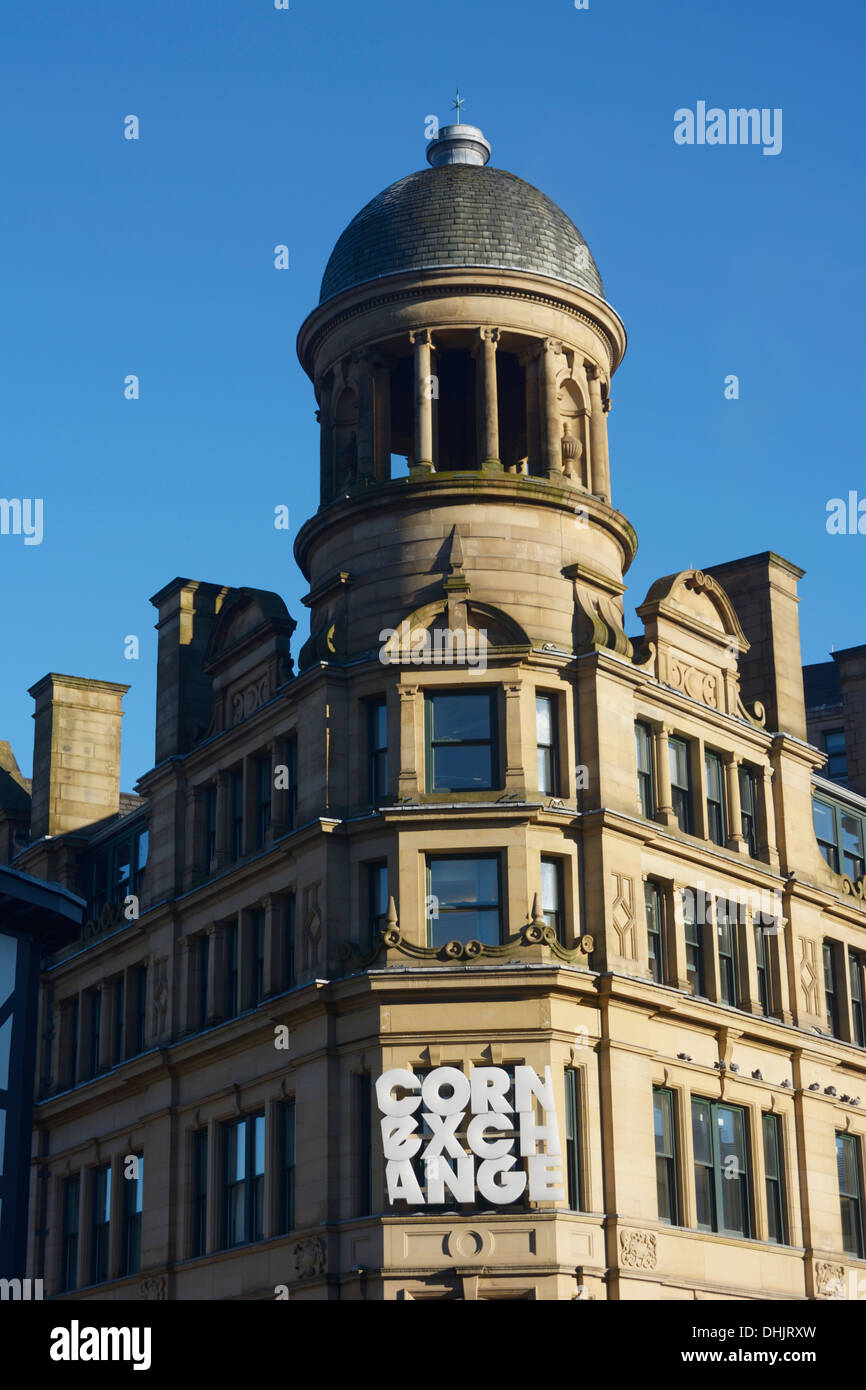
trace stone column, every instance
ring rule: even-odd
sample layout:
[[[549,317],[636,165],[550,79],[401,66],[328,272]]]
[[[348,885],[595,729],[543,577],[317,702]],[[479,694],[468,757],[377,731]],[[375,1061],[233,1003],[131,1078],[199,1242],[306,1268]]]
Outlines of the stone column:
[[[94,986],[100,1000],[100,1026],[98,1056],[98,1070],[100,1075],[110,1069],[113,1062],[112,1052],[113,1034],[112,1025],[113,1021],[114,989],[107,990],[103,981]]]
[[[182,881],[184,891],[190,891],[208,871],[204,864],[204,856],[201,788],[188,786],[186,794],[185,817],[185,850]]]
[[[688,990],[689,984],[686,957],[686,950],[682,894],[686,885],[672,881],[666,885],[664,899],[666,949],[667,953],[666,968],[666,982],[679,990]]]
[[[226,770],[220,770],[217,776],[216,811],[215,850],[216,869],[224,867],[228,861],[228,837],[229,833],[228,822],[228,774]]]
[[[87,1165],[82,1164],[79,1173],[79,1227],[76,1287],[80,1289],[91,1284],[91,1276],[93,1249],[94,1188],[93,1165],[91,1160],[94,1156],[92,1144],[89,1149]],[[63,1184],[57,1184],[62,1189]]]
[[[601,391],[601,374],[599,368],[589,363],[586,368],[590,399],[590,466],[593,483],[593,491],[605,500],[610,502],[610,485],[605,414]]]
[[[702,739],[698,738],[689,741],[690,777],[692,788],[693,832],[696,837],[705,840],[709,839],[706,794],[705,746]]]
[[[223,1158],[220,1142],[222,1135],[220,1121],[212,1117],[207,1124],[207,1190],[208,1198],[206,1206],[206,1253],[210,1254],[222,1248],[222,1227],[225,1208],[225,1203],[216,1196],[222,1192],[223,1172]]]
[[[210,924],[206,930],[209,941],[208,954],[208,975],[206,992],[207,1006],[207,1025],[211,1025],[219,1021],[223,1005],[223,999],[219,987],[224,983],[225,969],[224,946],[224,933],[218,930],[216,924]]]
[[[739,784],[739,767],[740,759],[734,754],[725,754],[726,805],[728,825],[727,848],[741,854],[748,853],[748,847],[742,833],[742,817]]]
[[[499,336],[499,328],[480,328],[476,355],[478,364],[477,383],[477,410],[481,448],[480,468],[501,471],[499,431],[496,353]]]
[[[270,809],[270,839],[272,843],[286,833],[286,803],[287,793],[284,788],[276,786],[277,778],[277,768],[285,765],[281,756],[281,744],[279,739],[272,739],[268,744],[268,753],[271,770]]]
[[[522,687],[521,683],[510,683],[505,686],[506,703],[505,726],[505,792],[521,791],[527,782],[522,751],[521,709],[522,703],[521,695]]]
[[[704,969],[704,982],[706,997],[721,1003],[720,972],[720,963],[718,947],[718,899],[704,889],[694,889],[696,900],[696,912],[699,932],[703,943]]]
[[[410,331],[410,341],[414,347],[415,419],[415,449],[414,468],[429,473],[435,472],[433,458],[433,421],[431,367],[432,333],[427,329]]]
[[[758,985],[756,948],[755,941],[755,924],[751,908],[747,906],[743,912],[738,912],[737,938],[738,1002],[740,1008],[757,1016],[762,1016],[763,1012]],[[768,990],[770,986],[769,953],[767,939],[764,937],[764,953],[767,966],[766,976]]]
[[[191,937],[183,936],[177,939],[180,1016],[177,1021],[180,1036],[196,1031],[193,1010],[193,985],[191,959]]]
[[[266,895],[259,901],[259,906],[264,913],[264,951],[262,997],[266,999],[276,992],[274,987],[279,971],[277,932],[276,928],[278,915],[275,910],[275,898],[271,895]]]
[[[545,471],[548,477],[555,477],[563,474],[561,442],[560,414],[557,398],[556,363],[561,345],[555,340],[548,338],[543,341],[541,357],[544,426],[544,447]]]
[[[373,364],[370,349],[361,349],[354,355],[357,366],[358,395],[357,474],[359,483],[369,483],[373,480],[374,470],[374,414],[373,391]]]
[[[773,787],[773,770],[768,766],[760,770],[757,782],[758,851],[759,857],[778,871],[780,861],[777,844]]]
[[[776,929],[774,933],[765,932],[765,942],[771,1006],[774,1013],[784,1024],[792,1024],[794,1020],[791,1004],[787,952],[794,949],[792,934],[786,931],[788,918],[780,917],[776,923]],[[823,991],[823,978],[818,986]]]
[[[676,828],[678,824],[672,803],[668,738],[670,731],[666,724],[653,725],[654,758],[655,770],[656,812],[655,819],[662,824]]]
[[[320,428],[320,499],[323,504],[331,500],[334,493],[333,464],[333,448],[331,414],[333,383],[333,375],[329,373],[318,382],[317,396],[319,401],[317,416]]]
[[[398,788],[400,798],[414,797],[418,790],[418,779],[416,749],[416,701],[418,686],[399,687],[400,707],[400,760]]]
[[[242,795],[243,822],[242,829],[242,854],[249,854],[255,850],[256,822],[256,778],[255,759],[248,755],[243,758],[242,765],[242,774],[243,778]]]

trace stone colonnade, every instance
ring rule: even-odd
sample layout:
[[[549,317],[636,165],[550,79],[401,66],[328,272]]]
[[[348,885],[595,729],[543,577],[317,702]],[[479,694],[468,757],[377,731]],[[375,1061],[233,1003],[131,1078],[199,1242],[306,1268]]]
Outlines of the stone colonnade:
[[[611,500],[606,415],[610,402],[604,391],[604,373],[595,363],[576,357],[574,394],[589,405],[575,407],[576,418],[587,417],[585,442],[570,433],[569,412],[562,409],[564,344],[555,338],[528,339],[518,359],[525,372],[527,431],[533,434],[527,452],[539,458],[504,465],[502,459],[497,359],[502,332],[496,327],[477,328],[471,350],[476,362],[476,415],[478,430],[478,458],[468,465],[486,472],[532,472]],[[323,500],[329,500],[356,487],[389,480],[390,468],[391,373],[381,353],[373,346],[357,350],[317,381],[321,435],[321,483]],[[420,328],[408,332],[413,356],[412,414],[413,418],[411,472],[417,476],[436,472],[434,402],[439,402],[435,330]]]

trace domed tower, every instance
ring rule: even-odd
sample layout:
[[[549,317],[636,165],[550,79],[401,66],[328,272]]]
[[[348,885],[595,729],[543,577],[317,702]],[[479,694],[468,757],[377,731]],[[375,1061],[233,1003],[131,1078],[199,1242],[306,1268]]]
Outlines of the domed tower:
[[[470,606],[495,605],[509,632],[509,644],[572,653],[606,627],[606,644],[625,652],[620,593],[636,544],[631,526],[612,508],[607,432],[610,379],[623,357],[626,332],[604,297],[602,282],[588,246],[568,216],[535,187],[488,163],[490,149],[480,130],[468,125],[446,126],[427,149],[429,168],[401,179],[372,200],[340,235],[324,273],[319,306],[304,323],[297,342],[301,362],[315,384],[321,430],[321,507],[297,538],[296,555],[311,584],[312,639],[301,655],[301,667],[318,659],[357,660],[380,649],[380,631],[396,626],[439,595],[458,569]]]

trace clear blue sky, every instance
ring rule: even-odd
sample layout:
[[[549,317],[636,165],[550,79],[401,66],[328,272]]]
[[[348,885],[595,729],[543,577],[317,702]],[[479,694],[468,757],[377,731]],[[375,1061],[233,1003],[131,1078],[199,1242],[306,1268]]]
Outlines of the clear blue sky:
[[[314,304],[328,252],[347,221],[380,189],[424,163],[424,117],[446,121],[456,82],[467,98],[463,118],[484,128],[497,163],[540,187],[566,210],[587,238],[630,339],[610,415],[613,499],[635,525],[641,542],[626,598],[633,609],[657,576],[773,548],[808,570],[801,584],[804,660],[865,641],[866,537],[826,534],[827,499],[866,488],[864,457],[864,28],[863,0],[666,0],[595,0],[582,12],[569,0],[486,0],[426,6],[401,0],[293,0],[287,13],[268,0],[90,0],[84,5],[45,0],[6,7],[1,51],[3,336],[1,496],[44,498],[43,544],[0,535],[0,738],[10,738],[25,772],[33,760],[30,685],[49,670],[131,683],[124,724],[123,788],[152,765],[156,638],[149,596],[176,575],[279,591],[297,620],[296,652],[308,627],[290,541],[317,503],[318,453],[312,388],[295,359],[296,329]],[[783,152],[765,157],[759,147],[676,146],[673,111],[697,104],[783,108]],[[291,506],[291,532],[273,530],[273,507]],[[291,270],[273,269],[275,244],[289,244]],[[124,400],[126,374],[141,377],[141,399]],[[123,659],[126,635],[140,636],[141,660]],[[141,139],[122,138],[126,115],[139,116]],[[724,377],[739,376],[740,400],[724,400]]]

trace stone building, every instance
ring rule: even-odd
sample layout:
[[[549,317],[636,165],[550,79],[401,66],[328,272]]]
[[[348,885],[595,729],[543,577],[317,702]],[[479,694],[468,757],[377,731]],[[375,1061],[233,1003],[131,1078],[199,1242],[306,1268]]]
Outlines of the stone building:
[[[17,869],[79,891],[90,903],[82,938],[54,955],[43,976],[31,1208],[31,1265],[51,1296],[75,1299],[793,1299],[855,1296],[866,1287],[864,1232],[866,881],[862,647],[834,657],[838,709],[803,693],[796,565],[772,552],[659,578],[637,610],[643,631],[626,636],[622,594],[638,540],[612,499],[607,427],[611,380],[625,353],[625,332],[583,238],[562,210],[516,176],[493,167],[480,130],[452,125],[428,147],[429,168],[399,180],[365,207],[339,237],[297,347],[319,404],[321,507],[299,530],[294,553],[309,584],[310,639],[293,651],[294,622],[277,594],[177,577],[153,597],[159,633],[155,763],[128,796],[118,786],[122,685],[50,673],[37,683],[33,786],[0,744],[0,850]],[[404,1093],[438,1069],[506,1079],[497,1125],[507,1144],[521,1067],[549,1082],[556,1120],[539,1140],[561,1182],[531,1197],[518,1152],[514,1198],[464,1191],[456,1177],[469,1130],[458,1120],[438,1165],[413,1157],[414,1201],[389,1200],[376,1080],[388,1071],[412,1072]],[[844,729],[847,777],[825,771],[824,728]]]

